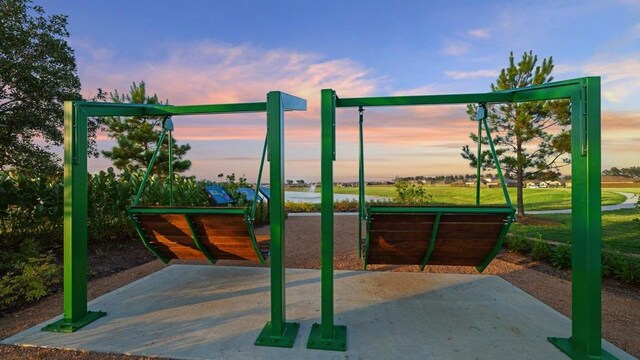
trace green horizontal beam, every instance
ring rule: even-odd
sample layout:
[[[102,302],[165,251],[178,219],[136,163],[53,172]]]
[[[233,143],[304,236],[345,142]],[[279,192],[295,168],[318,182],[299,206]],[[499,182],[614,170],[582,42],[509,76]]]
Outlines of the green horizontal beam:
[[[159,116],[182,115],[217,114],[244,112],[266,112],[266,102],[225,104],[189,105],[174,106],[170,105],[144,104],[122,104],[80,101],[75,103],[88,116]]]
[[[514,93],[514,102],[540,101],[571,98],[580,92],[581,87],[580,83],[576,84],[567,84],[563,86],[550,86],[542,88],[537,88],[535,91],[528,88],[522,88],[525,90]]]
[[[147,108],[139,106],[120,106],[120,104],[104,104],[104,106],[98,106],[94,103],[74,102],[74,104],[85,116],[89,117],[112,116],[140,116],[151,115]],[[156,115],[167,115],[163,113],[164,114],[153,114]]]
[[[267,108],[266,102],[259,102],[257,103],[222,104],[196,105],[183,105],[179,106],[161,105],[163,106],[156,105],[155,108],[172,115],[187,115],[210,114],[239,113],[237,112],[266,112]]]
[[[336,99],[336,107],[354,107],[365,106],[369,107],[382,106],[438,105],[451,104],[490,103],[519,102],[556,99],[569,98],[579,90],[585,80],[593,77],[585,77],[533,86],[488,93],[453,94],[441,95],[405,96],[373,97],[351,98],[340,98]]]
[[[359,98],[340,98],[336,99],[336,107],[356,107],[363,106],[367,107],[378,106],[398,106],[421,105],[465,104],[482,102],[487,103],[511,102],[513,98],[513,94],[509,93],[483,93],[463,94],[441,95],[407,96],[373,97]]]
[[[380,214],[384,213],[389,214],[423,213],[436,213],[441,212],[445,214],[450,213],[462,214],[466,213],[470,214],[491,213],[496,213],[513,214],[516,210],[512,207],[494,207],[490,206],[458,207],[434,206],[433,207],[425,206],[414,207],[410,206],[387,206],[373,207],[373,206],[368,209],[369,214]]]
[[[307,102],[305,99],[291,95],[286,93],[280,92],[281,96],[282,106],[284,111],[305,111],[307,108]]]
[[[543,84],[524,87],[507,90],[499,91],[501,93],[507,92],[514,93],[518,93],[536,91],[553,88],[570,87],[576,85],[580,85],[585,79],[594,78],[598,77],[583,77],[581,78],[577,78],[560,81],[547,83]]]
[[[133,207],[126,210],[130,214],[141,214],[145,215],[160,214],[186,214],[195,215],[210,214],[233,215],[244,215],[248,208],[240,207],[188,207],[184,208],[174,207]]]

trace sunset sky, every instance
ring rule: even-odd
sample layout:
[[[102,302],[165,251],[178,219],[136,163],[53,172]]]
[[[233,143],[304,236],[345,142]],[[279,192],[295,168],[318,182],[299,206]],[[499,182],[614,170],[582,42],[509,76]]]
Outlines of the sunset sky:
[[[553,55],[555,80],[587,76],[602,76],[603,168],[640,166],[640,0],[597,1],[185,1],[34,1],[49,14],[59,13],[69,15],[70,44],[75,52],[84,97],[94,96],[97,88],[126,94],[132,82],[146,81],[148,90],[175,105],[264,101],[267,91],[280,90],[308,99],[308,112],[286,114],[286,178],[318,181],[320,174],[320,138],[319,101],[321,88],[334,88],[341,97],[488,92],[500,69],[508,65],[508,53],[513,50],[517,58],[530,49],[542,59]],[[475,125],[466,117],[463,106],[369,109],[365,112],[366,172],[369,180],[415,175],[467,174],[474,172],[459,155]],[[259,113],[228,116],[174,118],[176,138],[193,146],[187,157],[194,162],[190,173],[213,180],[219,172],[245,174],[251,181],[257,174],[265,127],[265,116]],[[338,110],[336,181],[357,179],[357,109]],[[90,159],[91,172],[111,165],[107,158]],[[103,135],[99,139],[99,148],[108,150],[114,143]]]

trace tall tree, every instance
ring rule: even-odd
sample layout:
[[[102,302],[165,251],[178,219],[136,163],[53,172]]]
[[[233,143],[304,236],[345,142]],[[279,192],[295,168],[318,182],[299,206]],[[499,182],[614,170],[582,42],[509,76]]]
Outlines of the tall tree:
[[[602,175],[615,176],[632,177],[630,178],[636,177],[640,177],[640,166],[631,166],[633,167],[625,168],[620,168],[614,167],[602,171]]]
[[[524,180],[543,172],[559,172],[559,167],[566,165],[569,160],[560,158],[569,152],[571,144],[570,126],[570,108],[567,100],[543,101],[491,105],[487,119],[501,164],[507,176],[517,181],[517,213],[519,217],[524,216],[523,191]],[[520,61],[516,63],[512,51],[509,57],[509,66],[501,70],[496,82],[491,84],[492,92],[543,84],[553,81],[552,73],[554,66],[552,57],[543,60],[541,65],[537,65],[538,57],[530,52],[524,52]],[[470,167],[476,167],[479,160],[483,169],[495,168],[490,151],[484,150],[479,159],[467,144],[462,150],[462,157],[470,161]],[[477,135],[472,133],[469,137],[476,143],[481,140],[483,144],[488,144],[486,134],[480,140]],[[469,105],[467,111],[471,119],[475,121],[476,109],[474,105]]]
[[[162,118],[138,117],[109,117],[103,119],[102,123],[106,128],[110,136],[116,140],[117,144],[109,151],[102,151],[103,155],[113,161],[114,166],[119,169],[125,169],[134,171],[147,168],[157,145],[161,130]],[[145,84],[142,80],[139,84],[133,83],[130,89],[130,93],[120,95],[117,90],[109,95],[112,102],[119,103],[146,104],[169,104],[160,102],[157,95],[147,96]],[[174,137],[173,142],[173,169],[175,173],[183,172],[189,169],[192,161],[182,159],[191,148],[189,144],[179,145]],[[166,136],[154,165],[153,173],[165,176],[168,172],[168,138]]]
[[[29,0],[1,0],[0,5],[0,169],[15,167],[37,171],[47,171],[59,165],[59,158],[50,152],[50,146],[62,144],[63,104],[65,100],[80,99],[80,85],[73,51],[68,45],[67,17],[63,15],[46,16],[43,8],[39,6],[31,6]],[[95,122],[89,127],[95,135]]]

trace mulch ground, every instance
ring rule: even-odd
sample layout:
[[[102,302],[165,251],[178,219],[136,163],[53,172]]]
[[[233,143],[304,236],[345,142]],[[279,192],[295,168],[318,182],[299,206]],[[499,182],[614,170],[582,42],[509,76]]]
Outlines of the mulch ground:
[[[571,317],[571,284],[569,271],[560,271],[517,254],[502,252],[483,273],[498,275],[566,316]],[[155,260],[141,244],[131,245],[127,243],[123,245],[100,246],[91,252],[89,266],[92,279],[89,283],[89,298],[93,299],[161,269],[165,266],[159,260]],[[636,357],[640,357],[640,287],[629,286],[606,278],[603,284],[602,310],[603,337],[607,340]],[[285,263],[288,268],[320,269],[320,217],[292,217],[286,220],[286,232]],[[53,317],[62,311],[62,293],[58,292],[30,306],[0,318],[0,338],[5,338]],[[357,256],[357,216],[336,216],[335,221],[335,268],[342,270],[361,270],[362,266]],[[0,359],[147,359],[143,357],[88,352],[0,345]],[[458,267],[433,266],[425,268],[425,272],[451,273],[477,273],[474,268]],[[369,266],[372,271],[395,271],[418,272],[418,266]],[[244,262],[220,261],[219,265],[249,265]],[[266,235],[268,229],[263,228],[257,231]]]

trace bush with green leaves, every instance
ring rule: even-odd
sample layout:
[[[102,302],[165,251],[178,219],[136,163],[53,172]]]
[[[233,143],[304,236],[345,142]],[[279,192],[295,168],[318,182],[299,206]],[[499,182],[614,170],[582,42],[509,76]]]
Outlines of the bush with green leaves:
[[[30,301],[45,295],[50,287],[59,281],[49,265],[55,264],[55,258],[41,255],[51,251],[60,258],[63,240],[64,188],[61,174],[50,176],[34,176],[21,171],[0,171],[0,253],[1,303],[7,306],[13,301]],[[95,174],[88,175],[88,238],[89,242],[124,241],[135,238],[135,233],[132,225],[127,217],[126,210],[132,203],[144,175],[142,171],[116,173],[110,168]],[[203,189],[205,183],[194,178],[175,175],[173,185],[175,205],[182,206],[205,206],[210,203]],[[142,205],[169,205],[169,189],[167,179],[155,175],[150,177],[142,193]],[[268,209],[264,204],[257,208],[256,216],[268,219]]]
[[[507,247],[512,251],[521,253],[526,254],[531,250],[532,246],[531,241],[526,238],[523,234],[519,233],[514,233],[509,237],[506,243]]]
[[[396,193],[394,199],[394,203],[401,205],[424,205],[429,204],[432,200],[432,195],[427,193],[426,187],[416,184],[400,178],[396,178],[394,185]]]
[[[531,248],[531,257],[536,260],[547,260],[551,256],[552,252],[550,244],[546,240],[545,242],[539,234],[539,238],[533,244]]]
[[[14,263],[13,269],[0,277],[0,312],[15,306],[20,303],[31,302],[39,299],[51,293],[52,289],[60,283],[60,279],[61,267],[55,263],[55,258],[51,254],[47,254],[29,258],[25,261],[21,261]]]
[[[30,240],[42,242],[45,246],[53,246],[53,240],[61,238],[63,209],[62,205],[63,191],[61,177],[33,176],[28,176],[23,172],[13,170],[0,172],[0,235],[0,245],[4,251],[11,252],[19,248],[21,242]]]
[[[613,251],[602,251],[602,275],[606,277],[612,277],[627,283],[640,283],[640,260],[636,257]]]
[[[559,244],[552,253],[550,258],[551,262],[556,268],[561,269],[567,269],[571,268],[572,260],[572,249],[571,245],[565,244]]]

